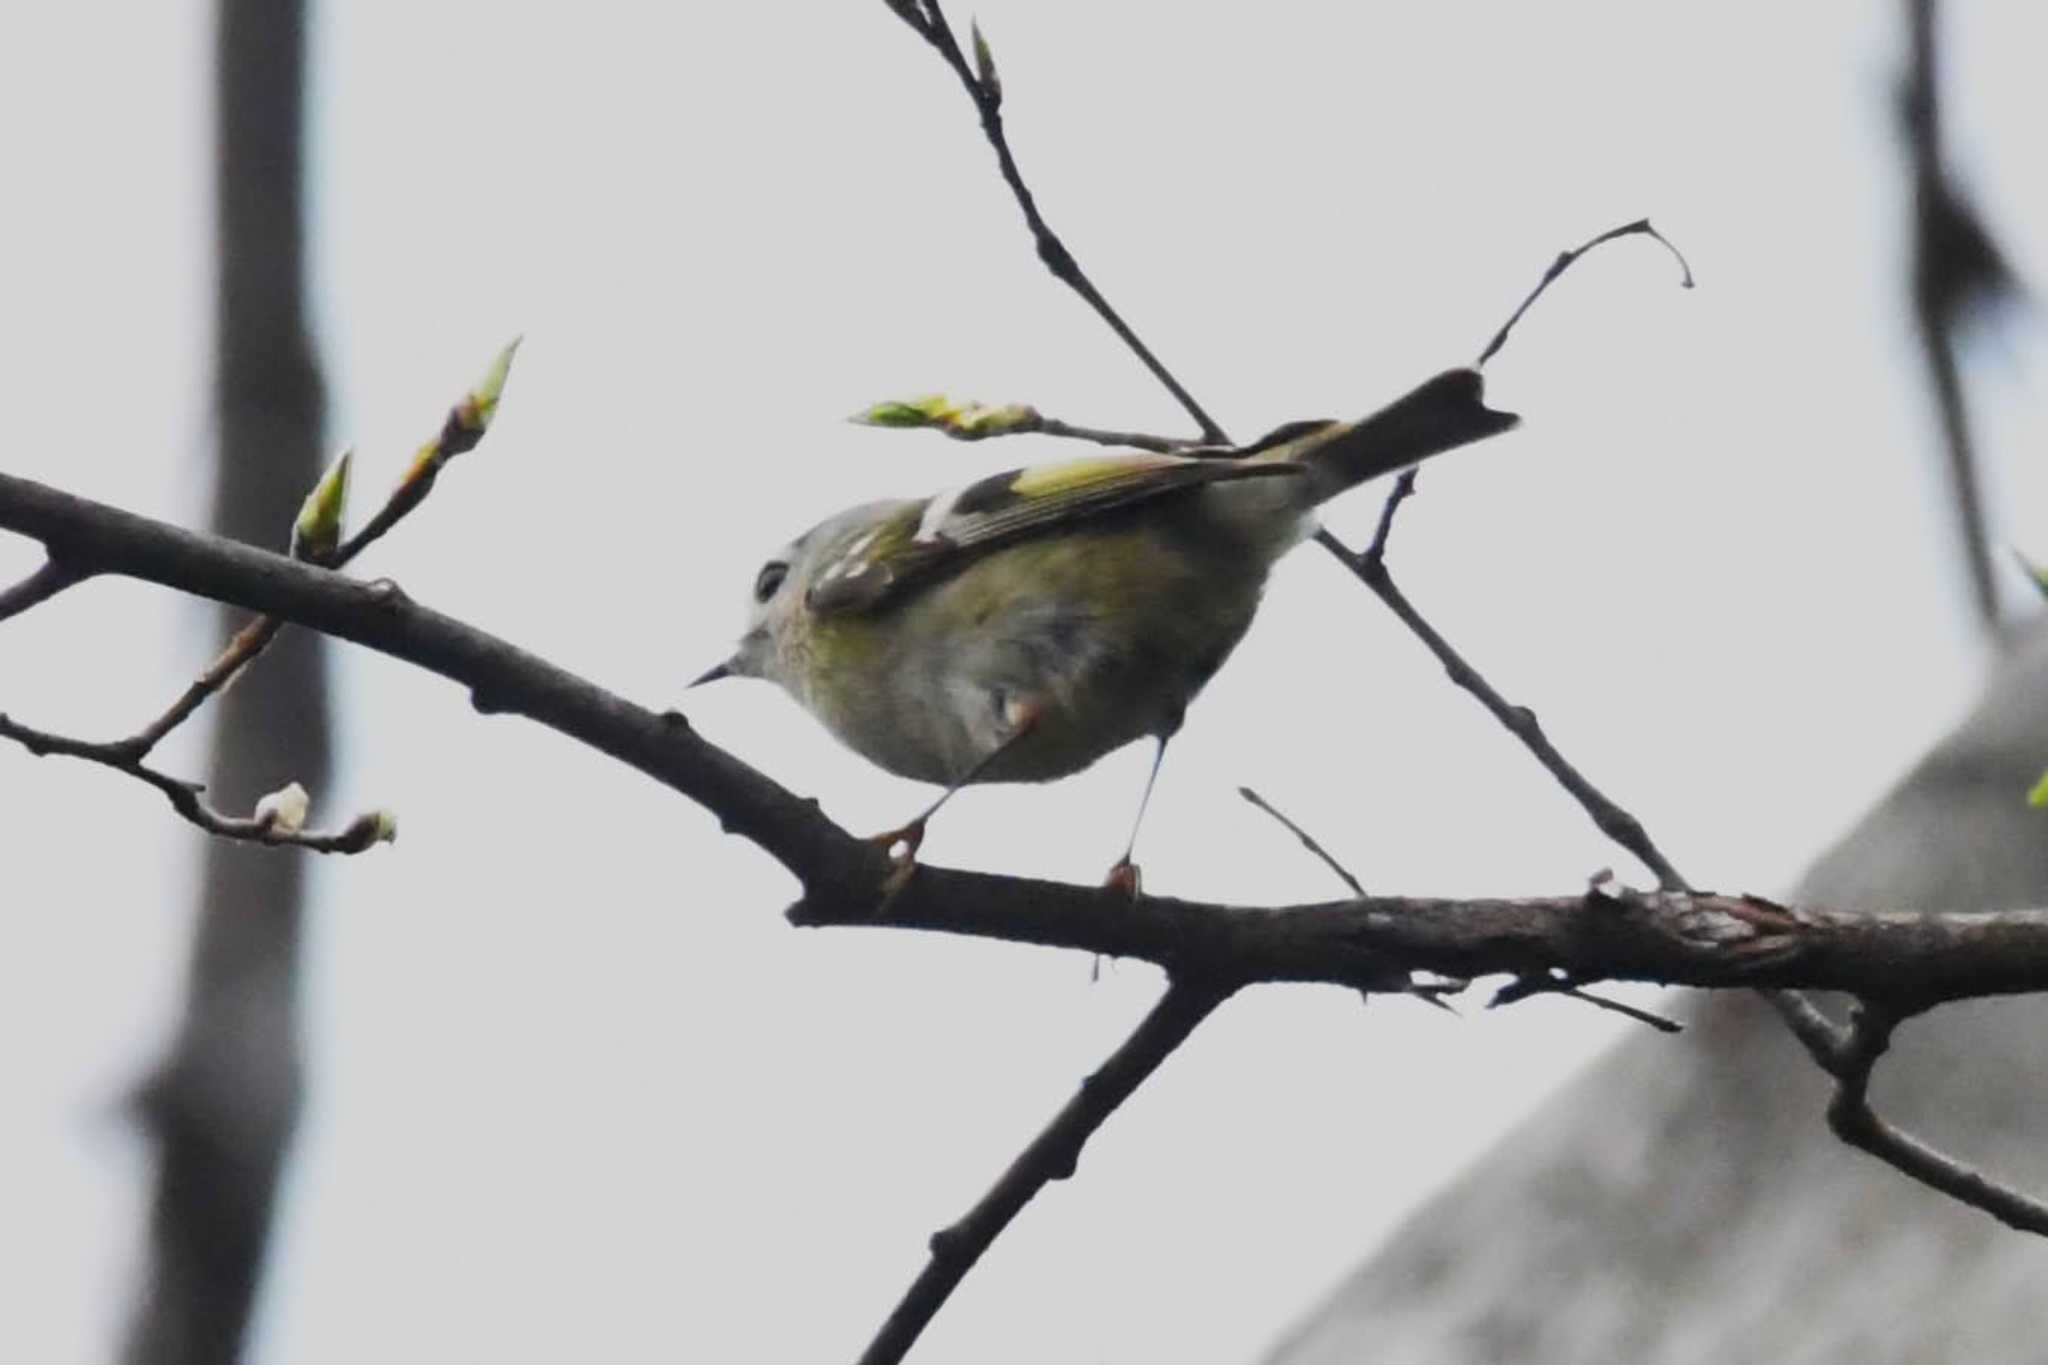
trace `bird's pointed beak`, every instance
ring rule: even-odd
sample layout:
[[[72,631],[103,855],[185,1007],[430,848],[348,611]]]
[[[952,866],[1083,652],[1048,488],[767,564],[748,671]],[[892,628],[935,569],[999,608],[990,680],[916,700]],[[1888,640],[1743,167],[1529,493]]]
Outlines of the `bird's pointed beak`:
[[[721,679],[735,675],[734,660],[728,660],[719,663],[688,684],[689,689]]]

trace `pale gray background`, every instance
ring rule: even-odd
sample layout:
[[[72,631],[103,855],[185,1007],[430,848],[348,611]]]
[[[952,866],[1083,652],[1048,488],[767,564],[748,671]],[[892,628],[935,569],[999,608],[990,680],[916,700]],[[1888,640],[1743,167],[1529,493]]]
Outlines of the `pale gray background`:
[[[1493,367],[1493,397],[1529,428],[1431,468],[1392,560],[1419,605],[1707,884],[1773,891],[1967,704],[1984,656],[1968,622],[1902,300],[1903,191],[1888,103],[1901,37],[1892,6],[988,4],[978,10],[1003,68],[1015,145],[1053,220],[1114,300],[1232,432],[1366,409],[1477,348],[1559,247],[1646,212],[1687,248],[1702,284],[1688,295],[1654,247],[1626,242],[1583,265]],[[259,1361],[849,1358],[921,1262],[925,1234],[959,1212],[1155,996],[1156,973],[1008,946],[783,926],[791,879],[678,798],[541,730],[473,715],[455,688],[377,657],[342,654],[343,775],[316,810],[398,809],[399,845],[318,868],[309,944],[312,1095],[253,1348]],[[967,447],[840,424],[868,401],[938,389],[1106,424],[1181,430],[1172,405],[1036,262],[953,78],[880,4],[518,7],[441,2],[324,6],[314,40],[316,303],[332,388],[331,443],[354,443],[367,506],[507,335],[528,335],[498,430],[362,568],[654,706],[726,649],[760,553],[847,501],[938,486],[1055,451],[1026,441]],[[1091,1146],[1077,1179],[1033,1204],[932,1327],[929,1360],[1241,1361],[1267,1344],[1403,1213],[1623,1027],[1594,1011],[1544,1001],[1460,1022],[1408,1004],[1295,988],[1235,1000]],[[13,8],[0,18],[0,100],[11,208],[0,233],[6,467],[189,523],[207,485],[208,7],[187,1]],[[1258,629],[1190,715],[1139,851],[1152,890],[1262,900],[1328,895],[1327,877],[1232,791],[1248,781],[1317,830],[1375,888],[1466,894],[1565,891],[1620,856],[1367,596],[1313,551],[1283,566]],[[146,1171],[115,1109],[175,1012],[197,838],[138,785],[0,750],[0,1134],[0,1358],[102,1359],[132,1290]],[[0,631],[0,706],[30,722],[108,736],[151,714],[216,647],[204,609],[134,585],[100,582]],[[2048,274],[2038,17],[2027,7],[1956,6],[1947,93],[1957,156],[2025,276]],[[931,861],[1093,880],[1114,856],[1146,758],[1134,749],[1057,788],[971,792],[933,828]],[[688,697],[697,725],[859,830],[898,823],[926,792],[875,774],[763,687]],[[2048,552],[2046,347],[2030,316],[1975,371],[1999,537]],[[1358,494],[1332,520],[1362,540],[1379,500]],[[200,770],[197,732],[167,747],[167,766]],[[34,550],[5,542],[0,574],[26,571]]]

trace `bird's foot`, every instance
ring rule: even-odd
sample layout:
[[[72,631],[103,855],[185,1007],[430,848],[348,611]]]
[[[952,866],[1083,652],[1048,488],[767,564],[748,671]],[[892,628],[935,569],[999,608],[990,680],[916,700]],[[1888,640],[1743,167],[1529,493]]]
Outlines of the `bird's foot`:
[[[1104,888],[1118,893],[1135,902],[1142,893],[1142,875],[1139,867],[1127,857],[1119,860],[1109,871],[1104,880]]]
[[[909,883],[917,868],[916,855],[925,836],[926,818],[922,816],[902,827],[870,836],[867,841],[888,853],[892,866],[882,885],[882,893],[876,908],[878,914],[889,906]]]

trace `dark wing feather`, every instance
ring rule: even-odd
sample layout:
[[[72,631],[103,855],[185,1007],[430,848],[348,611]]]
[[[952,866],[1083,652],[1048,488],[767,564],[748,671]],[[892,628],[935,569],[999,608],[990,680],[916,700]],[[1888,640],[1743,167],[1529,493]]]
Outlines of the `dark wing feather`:
[[[954,571],[989,551],[1186,488],[1247,478],[1302,476],[1302,467],[1282,462],[1252,463],[1226,459],[1189,459],[1169,455],[1127,454],[1083,459],[1005,472],[930,499],[868,536],[855,539],[840,557],[820,567],[806,597],[810,609],[822,614],[874,611],[910,587]]]

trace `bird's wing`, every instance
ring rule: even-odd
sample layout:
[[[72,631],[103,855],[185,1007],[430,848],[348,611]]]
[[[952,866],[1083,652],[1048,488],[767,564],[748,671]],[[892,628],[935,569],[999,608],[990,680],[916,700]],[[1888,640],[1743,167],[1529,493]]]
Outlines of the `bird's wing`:
[[[1247,478],[1301,476],[1303,468],[1283,462],[1254,463],[1225,458],[1198,459],[1166,454],[1126,453],[1084,458],[1008,471],[933,497],[856,539],[815,573],[806,598],[811,611],[824,614],[876,611],[913,585],[950,573],[993,549],[1194,486]]]

